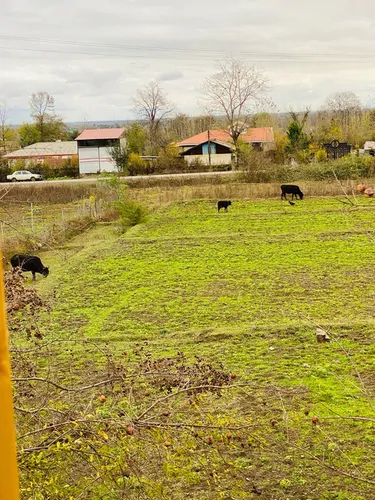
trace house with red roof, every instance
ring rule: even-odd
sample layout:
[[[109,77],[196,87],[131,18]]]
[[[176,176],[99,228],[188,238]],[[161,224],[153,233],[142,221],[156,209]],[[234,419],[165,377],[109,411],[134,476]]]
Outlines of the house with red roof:
[[[29,145],[21,149],[11,152],[4,156],[10,163],[15,164],[19,160],[24,160],[26,168],[32,168],[39,164],[42,164],[47,161],[53,164],[58,164],[58,163],[68,159],[72,159],[77,157],[77,145],[75,141],[62,141],[58,140],[53,142],[40,142]]]
[[[117,171],[117,167],[115,163],[112,159],[110,153],[111,148],[118,144],[125,146],[127,141],[124,136],[125,132],[125,128],[108,128],[106,129],[86,129],[76,138],[79,162],[79,168],[80,174],[111,172]]]
[[[192,163],[198,159],[207,165],[228,165],[232,163],[234,151],[234,146],[233,141],[228,131],[222,130],[208,130],[177,143],[181,157],[182,155],[188,163]],[[250,128],[240,135],[241,141],[250,144],[256,149],[266,151],[274,148],[274,135],[272,126],[262,128]]]

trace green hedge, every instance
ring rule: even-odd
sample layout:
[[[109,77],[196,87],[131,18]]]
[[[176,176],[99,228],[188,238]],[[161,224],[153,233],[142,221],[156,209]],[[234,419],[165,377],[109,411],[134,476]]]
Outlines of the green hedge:
[[[28,170],[32,172],[41,174],[45,179],[54,178],[61,178],[66,177],[71,178],[75,178],[79,177],[79,167],[78,158],[67,158],[69,159],[54,162],[46,160],[42,163],[31,165],[23,160],[18,160],[15,162],[8,162],[6,168],[4,165],[4,172],[7,171],[10,173],[19,170]],[[2,179],[2,175],[0,171],[0,180]],[[6,174],[4,179],[6,181]]]
[[[296,166],[286,165],[264,165],[264,168],[254,169],[250,166],[243,171],[244,179],[249,182],[291,182],[297,180],[313,180],[317,181],[324,180],[334,180],[336,177],[341,180],[352,179],[370,178],[375,177],[375,157],[358,157],[350,155],[334,161],[318,162],[304,164]]]

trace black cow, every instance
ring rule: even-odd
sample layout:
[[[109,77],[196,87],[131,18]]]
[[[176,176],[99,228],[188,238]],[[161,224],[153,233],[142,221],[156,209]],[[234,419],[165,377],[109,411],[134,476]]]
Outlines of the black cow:
[[[304,195],[300,189],[299,186],[295,185],[281,185],[281,191],[282,191],[281,195],[281,199],[285,199],[286,201],[286,194],[292,194],[292,201],[294,197],[298,197],[302,200]]]
[[[222,207],[223,208],[224,208],[227,213],[228,210],[228,206],[230,206],[232,205],[231,201],[227,200],[221,200],[223,201],[218,201],[218,213]]]
[[[41,274],[46,277],[47,277],[49,273],[49,268],[44,266],[41,261],[39,257],[35,256],[19,254],[17,254],[11,257],[10,262],[13,268],[20,267],[22,271],[27,272],[31,272],[34,280],[36,279],[35,273]]]

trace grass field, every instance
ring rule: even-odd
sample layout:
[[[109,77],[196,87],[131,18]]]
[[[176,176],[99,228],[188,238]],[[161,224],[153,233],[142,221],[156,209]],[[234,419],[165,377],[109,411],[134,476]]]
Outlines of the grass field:
[[[160,436],[149,432],[170,432],[166,421],[140,433],[139,449],[131,451],[143,463],[147,459],[152,466],[139,465],[137,488],[132,477],[122,484],[124,496],[97,479],[97,490],[88,488],[79,498],[105,498],[238,499],[242,498],[289,499],[372,499],[375,491],[374,469],[375,435],[374,399],[375,391],[375,266],[375,206],[369,201],[351,209],[334,198],[311,198],[290,206],[277,200],[234,201],[228,213],[217,213],[215,203],[205,200],[173,203],[154,212],[146,223],[135,227],[119,238],[111,225],[100,225],[74,239],[63,248],[43,255],[43,262],[52,267],[49,279],[38,281],[37,288],[52,300],[52,311],[42,322],[45,340],[84,340],[113,349],[114,357],[144,344],[153,360],[175,358],[181,350],[189,361],[197,356],[211,363],[221,363],[224,370],[235,375],[234,389],[220,398],[205,394],[200,396],[205,408],[197,413],[185,408],[170,408],[170,426],[174,422],[206,426],[214,422],[217,429],[210,439],[221,443],[215,446],[203,436],[187,434]],[[68,361],[65,351],[56,353],[56,362],[65,382],[89,376],[85,371],[100,361],[91,350],[79,343]],[[126,408],[126,418],[134,422],[134,414],[148,407],[141,397]],[[326,329],[331,337],[331,343],[317,344],[315,334],[317,325]],[[223,444],[223,434],[234,424],[238,425],[236,442]],[[122,399],[114,396],[105,403],[109,416],[115,414]],[[40,497],[30,494],[25,498],[77,498],[73,485],[65,497],[50,493]],[[160,397],[160,393],[151,393],[151,398]],[[160,413],[152,416],[160,423]]]

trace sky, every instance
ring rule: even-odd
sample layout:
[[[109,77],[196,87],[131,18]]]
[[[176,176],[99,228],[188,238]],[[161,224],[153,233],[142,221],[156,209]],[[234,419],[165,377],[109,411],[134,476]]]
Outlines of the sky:
[[[319,109],[330,92],[354,91],[365,106],[375,106],[375,57],[373,53],[375,38],[375,2],[371,0],[317,0],[310,2],[303,0],[205,0],[157,0],[79,0],[33,0],[18,0],[5,3],[0,12],[0,102],[7,105],[9,122],[15,124],[30,120],[29,101],[32,92],[46,91],[55,97],[56,111],[66,121],[130,120],[136,117],[133,107],[133,99],[138,89],[153,80],[157,80],[179,112],[196,115],[203,112],[198,103],[203,79],[216,72],[216,63],[229,56],[263,69],[270,82],[269,94],[280,112],[304,108]]]

